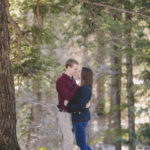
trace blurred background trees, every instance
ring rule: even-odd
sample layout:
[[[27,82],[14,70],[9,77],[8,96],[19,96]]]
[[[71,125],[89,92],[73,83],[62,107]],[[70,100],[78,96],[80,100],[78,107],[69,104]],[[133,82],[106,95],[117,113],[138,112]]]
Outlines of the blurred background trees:
[[[118,150],[128,148],[132,150],[142,147],[146,147],[149,143],[150,131],[149,121],[150,113],[150,104],[149,100],[150,94],[150,66],[150,13],[149,8],[150,4],[149,0],[144,0],[132,1],[128,0],[124,1],[120,0],[116,1],[112,0],[92,0],[88,1],[72,0],[56,0],[52,1],[42,0],[29,0],[31,1],[19,0],[5,0],[9,24],[10,38],[10,57],[13,68],[14,74],[16,94],[17,116],[18,120],[17,127],[17,133],[21,150],[39,149],[41,147],[46,147],[49,149],[59,149],[61,141],[61,134],[58,129],[56,116],[57,112],[57,94],[55,88],[55,82],[57,78],[64,70],[64,62],[69,58],[75,58],[80,62],[82,66],[87,66],[93,69],[94,73],[94,86],[91,109],[92,113],[92,119],[88,128],[88,140],[94,149],[114,149]]]

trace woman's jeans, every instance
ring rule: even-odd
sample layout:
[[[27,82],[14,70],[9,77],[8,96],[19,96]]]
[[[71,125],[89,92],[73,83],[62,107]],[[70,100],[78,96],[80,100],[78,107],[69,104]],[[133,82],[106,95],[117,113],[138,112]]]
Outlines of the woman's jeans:
[[[86,140],[86,128],[88,124],[88,121],[80,121],[82,122],[78,122],[74,123],[73,127],[74,129],[76,140],[77,145],[80,147],[80,150],[93,150],[87,145]]]

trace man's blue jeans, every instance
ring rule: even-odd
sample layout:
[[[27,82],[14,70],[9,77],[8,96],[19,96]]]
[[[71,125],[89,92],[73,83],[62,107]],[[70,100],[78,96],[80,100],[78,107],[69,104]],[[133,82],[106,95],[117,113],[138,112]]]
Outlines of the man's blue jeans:
[[[80,150],[92,150],[88,145],[86,142],[86,128],[88,124],[88,121],[83,121],[79,122],[74,123],[74,126],[73,124],[75,134],[76,140],[77,145],[80,147]]]

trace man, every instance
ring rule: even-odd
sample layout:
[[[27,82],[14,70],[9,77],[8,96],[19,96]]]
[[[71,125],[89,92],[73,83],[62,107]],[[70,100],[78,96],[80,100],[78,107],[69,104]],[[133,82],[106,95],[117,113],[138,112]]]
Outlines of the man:
[[[73,77],[74,76],[76,76],[78,79],[80,76],[80,68],[79,64],[76,60],[72,59],[68,59],[66,62],[65,66],[66,68],[66,72],[61,75],[57,80],[56,83],[56,87],[58,94],[58,104],[57,106],[59,110],[58,115],[58,123],[63,135],[62,149],[65,150],[72,150],[73,148],[73,144],[74,138],[72,130],[72,127],[71,114],[64,104],[64,100],[66,100],[70,101],[75,95],[79,87],[76,83],[76,82]]]

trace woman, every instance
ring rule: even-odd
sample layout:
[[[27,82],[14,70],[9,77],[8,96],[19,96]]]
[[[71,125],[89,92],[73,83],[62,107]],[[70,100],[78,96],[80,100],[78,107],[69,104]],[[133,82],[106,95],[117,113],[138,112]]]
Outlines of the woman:
[[[67,102],[69,101],[65,100],[64,105],[68,107],[73,112],[72,114],[72,118],[73,126],[75,134],[76,140],[77,145],[80,147],[80,150],[93,150],[88,145],[86,142],[86,128],[90,119],[90,112],[88,108],[86,108],[86,104],[90,101],[92,95],[93,77],[93,73],[91,69],[84,67],[83,67],[81,71],[81,86],[77,92],[76,95],[73,100],[70,101],[72,102]]]

